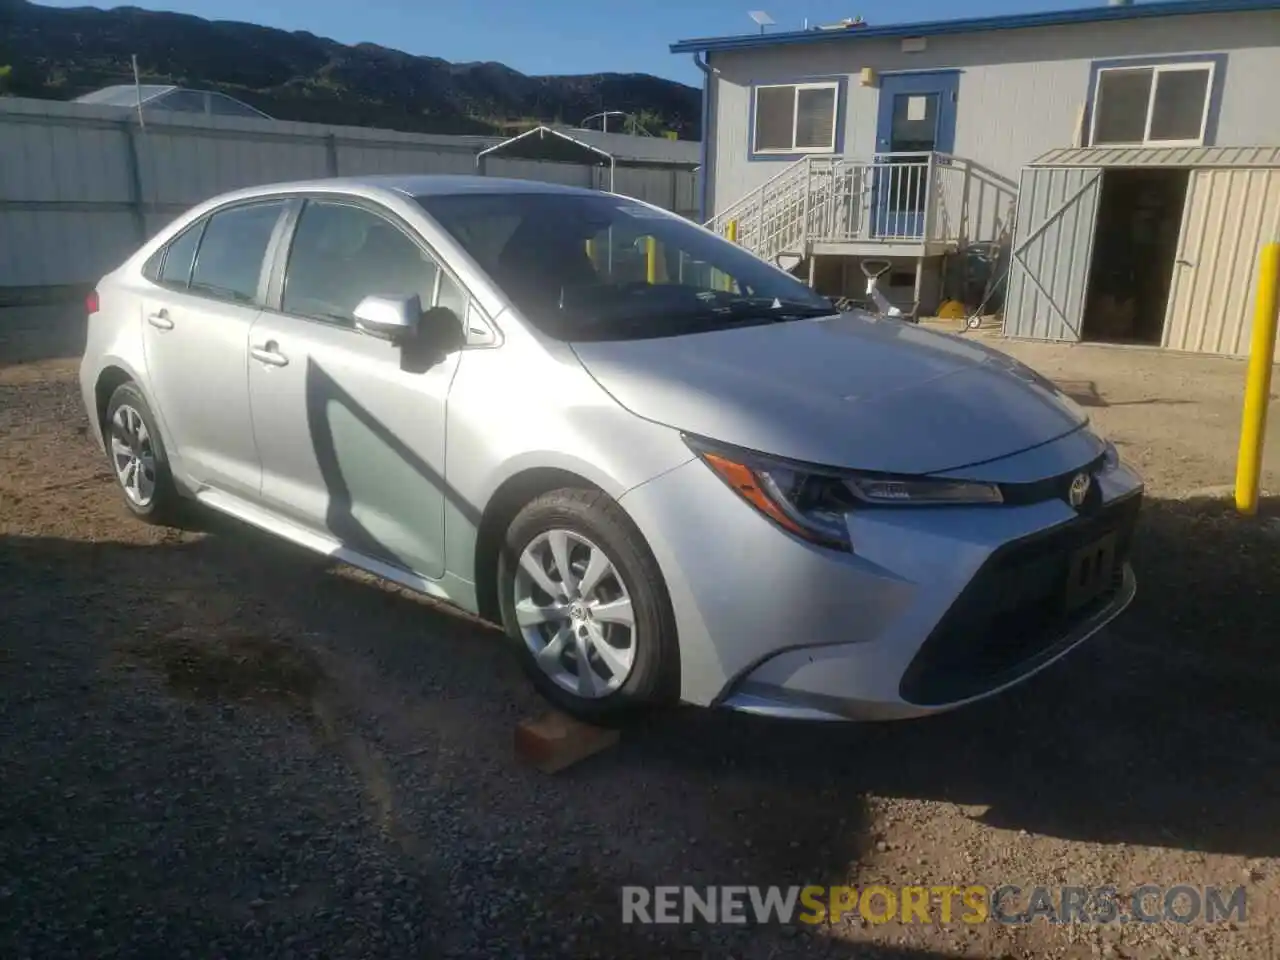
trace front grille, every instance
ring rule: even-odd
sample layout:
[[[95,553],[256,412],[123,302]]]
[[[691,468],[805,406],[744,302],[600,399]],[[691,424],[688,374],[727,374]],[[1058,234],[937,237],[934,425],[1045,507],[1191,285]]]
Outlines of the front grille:
[[[1095,479],[1091,486],[1086,502],[1083,506],[1086,511],[1090,508],[1100,506],[1100,494],[1096,482],[1096,475],[1104,466],[1105,455],[1100,455],[1088,464],[1060,475],[1032,482],[999,484],[1003,502],[1009,505],[1022,505],[1042,502],[1053,499],[1069,502],[1069,493],[1072,480],[1081,472],[1085,472]]]
[[[900,693],[905,700],[928,707],[967,699],[1008,683],[1055,654],[1076,626],[1097,615],[1114,599],[1123,581],[1123,566],[1128,557],[1141,502],[1139,493],[1045,532],[1003,546],[990,557],[924,643],[901,680]],[[1069,561],[1074,552],[1110,534],[1116,535],[1114,575],[1108,587],[1083,606],[1068,611],[1066,604]]]

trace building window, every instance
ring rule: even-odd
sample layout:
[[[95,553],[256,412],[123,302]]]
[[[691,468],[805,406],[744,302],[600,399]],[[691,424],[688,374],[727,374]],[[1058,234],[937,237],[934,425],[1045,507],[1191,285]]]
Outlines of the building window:
[[[1093,98],[1091,144],[1096,145],[1203,145],[1214,81],[1215,62],[1209,61],[1134,67],[1109,67],[1098,70]]]
[[[760,86],[754,89],[754,120],[753,141],[755,153],[830,153],[835,151],[839,83],[834,82]]]

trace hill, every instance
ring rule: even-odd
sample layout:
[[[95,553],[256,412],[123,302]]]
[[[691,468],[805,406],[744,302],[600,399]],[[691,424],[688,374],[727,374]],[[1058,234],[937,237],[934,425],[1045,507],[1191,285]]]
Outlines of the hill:
[[[700,93],[693,87],[645,74],[598,74],[575,76],[528,76],[497,62],[452,63],[435,57],[417,56],[371,44],[346,45],[305,32],[291,32],[238,22],[205,20],[194,16],[123,7],[110,10],[46,8],[23,0],[0,0],[0,64],[12,67],[6,82],[12,94],[67,100],[112,83],[132,82],[130,56],[136,53],[143,83],[170,83],[228,93],[279,119],[379,127],[416,132],[481,134],[507,132],[535,121],[576,123],[600,109],[621,110],[639,116],[650,131],[675,130],[683,139],[699,137]]]

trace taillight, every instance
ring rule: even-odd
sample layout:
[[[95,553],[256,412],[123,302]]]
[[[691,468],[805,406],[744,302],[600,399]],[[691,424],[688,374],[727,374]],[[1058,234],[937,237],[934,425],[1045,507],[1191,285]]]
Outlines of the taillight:
[[[99,309],[99,296],[96,290],[89,292],[85,299],[85,304],[86,310],[89,315],[95,314]]]

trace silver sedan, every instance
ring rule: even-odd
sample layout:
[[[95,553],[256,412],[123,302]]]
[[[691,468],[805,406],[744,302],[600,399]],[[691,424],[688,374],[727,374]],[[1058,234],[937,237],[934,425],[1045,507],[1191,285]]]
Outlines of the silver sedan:
[[[85,407],[133,514],[164,523],[195,501],[311,549],[503,623],[537,688],[562,709],[602,723],[672,700],[791,717],[855,719],[907,717],[948,709],[1005,689],[1054,661],[1123,611],[1135,592],[1128,552],[1143,486],[1064,395],[1029,369],[979,344],[885,317],[839,312],[798,280],[692,223],[633,199],[559,186],[484,178],[423,176],[316,181],[259,187],[214,198],[181,216],[96,286],[80,375]]]

